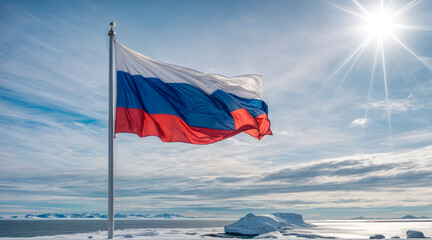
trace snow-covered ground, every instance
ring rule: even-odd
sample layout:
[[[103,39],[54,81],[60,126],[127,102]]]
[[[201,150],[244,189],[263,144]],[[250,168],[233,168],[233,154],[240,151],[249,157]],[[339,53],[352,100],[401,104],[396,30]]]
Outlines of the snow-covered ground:
[[[291,229],[263,234],[255,237],[255,239],[269,238],[286,239],[305,239],[324,237],[335,237],[338,239],[367,239],[376,234],[382,234],[388,239],[397,235],[402,239],[406,238],[406,230],[413,230],[422,231],[426,237],[432,237],[432,220],[413,220],[409,221],[397,220],[381,220],[377,221],[365,220],[353,220],[345,221],[325,220],[323,221],[306,221],[316,226],[311,228]],[[149,240],[172,239],[184,240],[205,239],[214,240],[227,239],[224,230],[221,226],[220,228],[194,228],[172,229],[161,228],[149,229],[128,229],[115,231],[116,239],[134,239],[141,240],[145,239]],[[62,239],[66,240],[85,239],[107,239],[107,231],[98,231],[98,232],[74,234],[50,236],[44,236],[29,238],[0,238],[2,240],[43,240]]]

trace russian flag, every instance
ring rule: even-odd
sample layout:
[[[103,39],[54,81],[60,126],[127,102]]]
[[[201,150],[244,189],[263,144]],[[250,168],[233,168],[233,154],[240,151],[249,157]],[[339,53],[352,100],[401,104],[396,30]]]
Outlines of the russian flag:
[[[255,75],[245,75],[229,78],[220,75],[206,74],[187,68],[161,62],[151,59],[128,48],[115,41],[115,52],[117,76],[117,96],[115,126],[115,133],[134,133],[141,137],[150,136],[156,136],[165,142],[182,142],[196,144],[208,144],[228,138],[244,131],[259,140],[266,135],[272,135],[267,106],[261,97],[261,76]]]

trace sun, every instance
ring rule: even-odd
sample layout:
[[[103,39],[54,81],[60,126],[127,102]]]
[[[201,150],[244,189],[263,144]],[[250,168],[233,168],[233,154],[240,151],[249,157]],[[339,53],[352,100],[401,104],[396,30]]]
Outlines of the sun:
[[[395,34],[395,30],[398,28],[397,19],[393,14],[388,11],[387,11],[380,9],[380,10],[374,13],[367,16],[366,15],[365,23],[363,27],[367,34],[368,35],[382,40],[383,39],[391,36]]]

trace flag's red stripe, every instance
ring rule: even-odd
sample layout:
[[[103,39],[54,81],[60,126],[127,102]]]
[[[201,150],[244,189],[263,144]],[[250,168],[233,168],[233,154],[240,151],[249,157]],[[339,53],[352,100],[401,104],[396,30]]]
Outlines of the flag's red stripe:
[[[270,122],[266,114],[263,114],[254,118],[244,109],[239,109],[231,112],[235,122],[236,130],[221,130],[190,126],[183,121],[180,117],[169,114],[149,114],[140,109],[132,108],[116,107],[116,121],[115,132],[120,133],[124,132],[129,133],[134,133],[141,137],[150,136],[156,136],[165,142],[183,142],[197,144],[207,144],[219,141],[235,135],[243,131],[259,139],[267,135],[272,135],[270,128]]]

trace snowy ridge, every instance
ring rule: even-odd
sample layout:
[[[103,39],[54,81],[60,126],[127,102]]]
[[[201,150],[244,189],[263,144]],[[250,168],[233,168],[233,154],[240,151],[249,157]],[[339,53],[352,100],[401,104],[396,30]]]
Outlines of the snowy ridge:
[[[10,218],[0,217],[0,218],[5,219],[104,219],[108,218],[107,214],[93,213],[46,213],[44,214],[40,214],[36,215],[32,214],[27,214],[24,216],[11,216]],[[114,215],[114,218],[119,219],[190,219],[195,217],[186,217],[182,215],[178,214],[167,213],[159,214],[151,215],[153,214],[122,214],[118,213]]]

